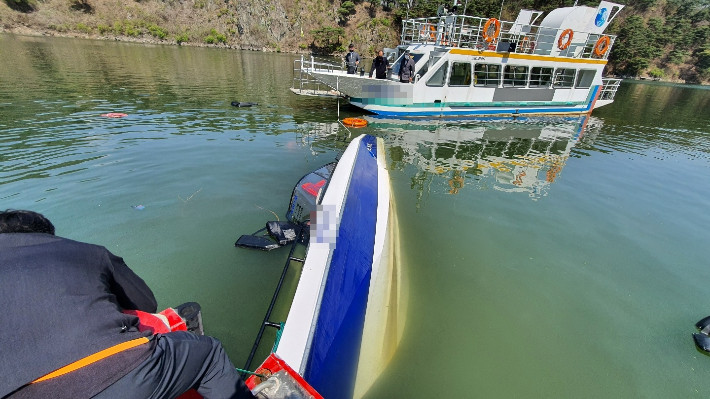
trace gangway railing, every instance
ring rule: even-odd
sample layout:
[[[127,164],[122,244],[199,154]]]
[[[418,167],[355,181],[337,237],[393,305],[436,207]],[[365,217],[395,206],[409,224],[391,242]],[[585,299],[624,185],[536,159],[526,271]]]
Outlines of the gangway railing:
[[[606,78],[602,78],[603,84],[599,98],[601,100],[614,100],[615,95],[621,83],[622,79]]]
[[[438,17],[410,19],[404,20],[402,26],[401,45],[420,44],[431,44],[448,47],[454,47],[528,54],[581,58],[607,59],[611,48],[615,42],[616,36],[577,31],[572,31],[572,38],[568,47],[561,50],[558,46],[558,40],[562,30],[558,28],[546,27],[535,25],[525,25],[513,22],[500,21],[500,33],[494,38],[495,24],[485,25],[489,20],[485,18],[457,15]],[[609,40],[608,44],[599,49],[604,51],[594,52],[596,44],[603,36],[607,36]],[[489,36],[489,41],[484,39],[484,33]]]
[[[329,60],[319,59],[313,56],[308,58],[301,55],[300,59],[294,60],[292,92],[303,95],[319,96],[336,97],[340,95],[338,91],[326,84],[321,82],[312,76],[310,72],[316,71],[325,72],[331,72],[340,71],[345,72],[344,64],[336,64]]]

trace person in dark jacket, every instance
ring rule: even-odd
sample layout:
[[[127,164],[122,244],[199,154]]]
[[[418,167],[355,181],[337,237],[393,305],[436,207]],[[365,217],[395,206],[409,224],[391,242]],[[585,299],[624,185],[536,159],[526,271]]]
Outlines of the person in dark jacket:
[[[408,50],[407,50],[404,55],[400,65],[399,73],[400,77],[400,83],[411,83],[413,79],[415,71],[415,63],[410,54]]]
[[[383,51],[381,49],[376,57],[373,61],[370,73],[369,72],[369,77],[372,78],[373,72],[376,72],[376,79],[387,79],[387,69],[390,68],[388,59],[384,55]]]
[[[360,61],[360,57],[358,53],[354,49],[354,45],[352,42],[349,46],[349,53],[345,56],[345,60],[347,68],[347,74],[355,74]]]
[[[253,398],[224,351],[220,342],[213,338],[182,331],[156,335],[138,330],[139,319],[135,316],[124,314],[122,310],[138,310],[154,314],[158,308],[152,290],[121,259],[102,247],[55,236],[54,225],[42,215],[29,211],[0,211],[0,297],[2,301],[3,316],[0,336],[0,399],[33,398],[174,398],[194,387],[204,398]]]

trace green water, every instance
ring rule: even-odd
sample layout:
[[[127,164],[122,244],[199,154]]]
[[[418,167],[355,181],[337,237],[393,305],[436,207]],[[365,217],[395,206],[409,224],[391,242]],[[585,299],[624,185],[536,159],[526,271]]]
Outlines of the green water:
[[[366,397],[370,398],[482,397],[487,398],[681,398],[710,396],[710,358],[699,353],[692,342],[693,323],[710,313],[710,269],[707,258],[710,194],[710,90],[692,87],[623,83],[614,104],[596,111],[589,121],[548,119],[529,121],[410,122],[375,120],[362,131],[385,138],[409,285],[407,328],[391,364]],[[0,35],[0,208],[24,208],[46,213],[62,236],[104,245],[125,260],[154,290],[162,307],[192,300],[202,303],[207,332],[221,339],[237,366],[245,361],[284,264],[284,250],[265,253],[233,248],[233,242],[242,234],[254,232],[273,217],[267,209],[283,216],[292,187],[302,175],[334,159],[342,145],[335,141],[337,104],[332,100],[297,97],[289,92],[293,56],[213,49],[169,47],[82,40]],[[236,109],[229,105],[232,100],[259,102],[258,108]],[[356,109],[341,107],[341,117],[362,115]],[[100,114],[123,111],[127,118],[107,119]]]

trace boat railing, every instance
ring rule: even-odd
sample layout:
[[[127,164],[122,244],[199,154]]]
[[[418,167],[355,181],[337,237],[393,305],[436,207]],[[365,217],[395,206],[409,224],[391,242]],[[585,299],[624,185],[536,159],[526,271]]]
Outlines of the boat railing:
[[[292,92],[299,94],[317,96],[337,96],[340,94],[329,86],[319,81],[312,76],[309,72],[329,72],[344,71],[344,65],[335,63],[331,60],[319,59],[313,56],[307,57],[301,55],[300,59],[294,60],[293,77]]]
[[[440,46],[528,54],[568,57],[573,58],[588,58],[607,59],[616,37],[612,35],[595,34],[582,31],[573,31],[569,45],[563,49],[559,49],[558,42],[563,30],[535,25],[524,25],[519,23],[500,21],[500,32],[495,36],[496,27],[494,22],[486,25],[489,19],[477,17],[454,15],[438,17],[410,19],[403,21],[401,40],[402,45],[419,44],[432,44]],[[595,47],[600,39],[605,36],[609,38],[608,44],[599,48],[604,50],[595,52]],[[561,41],[566,43],[566,38]],[[486,40],[484,33],[488,35]]]
[[[602,78],[603,85],[600,93],[599,100],[614,100],[615,95],[621,83],[622,79],[606,78]]]

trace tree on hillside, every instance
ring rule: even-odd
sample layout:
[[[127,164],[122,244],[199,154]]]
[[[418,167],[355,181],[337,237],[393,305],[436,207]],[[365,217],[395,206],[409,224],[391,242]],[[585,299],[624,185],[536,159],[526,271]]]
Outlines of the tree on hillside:
[[[324,27],[311,31],[314,37],[314,40],[312,46],[321,52],[330,53],[334,52],[340,45],[340,37],[345,35],[344,29],[340,27]]]

